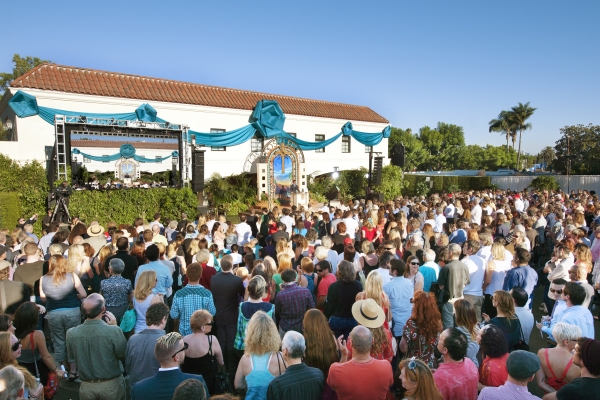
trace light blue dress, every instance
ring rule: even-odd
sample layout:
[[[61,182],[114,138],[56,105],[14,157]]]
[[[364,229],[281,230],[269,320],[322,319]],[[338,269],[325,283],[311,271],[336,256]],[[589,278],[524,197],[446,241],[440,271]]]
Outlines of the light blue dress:
[[[245,378],[247,385],[247,393],[245,399],[248,400],[266,400],[268,384],[276,377],[270,373],[268,369],[273,353],[268,353],[263,355],[251,355],[251,359],[252,371]]]

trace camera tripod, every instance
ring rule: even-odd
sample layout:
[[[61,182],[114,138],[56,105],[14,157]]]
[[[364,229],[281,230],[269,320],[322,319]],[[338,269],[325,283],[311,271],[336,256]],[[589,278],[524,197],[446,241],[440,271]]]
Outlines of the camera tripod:
[[[51,223],[56,221],[61,222],[70,223],[71,217],[67,206],[65,197],[58,197],[56,201],[56,205],[55,205],[53,213],[51,217]],[[63,217],[66,215],[67,219],[66,221],[63,221]]]

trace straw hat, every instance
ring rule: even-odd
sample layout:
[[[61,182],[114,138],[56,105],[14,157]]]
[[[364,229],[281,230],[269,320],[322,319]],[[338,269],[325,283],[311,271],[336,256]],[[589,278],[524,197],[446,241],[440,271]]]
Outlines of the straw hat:
[[[382,308],[372,299],[368,298],[369,299],[356,301],[352,307],[352,312],[353,316],[359,324],[369,328],[377,328],[383,325],[385,318],[385,314]]]
[[[94,224],[96,225],[90,225],[90,226],[87,230],[87,234],[91,237],[93,237],[100,236],[104,234],[104,228],[98,224]]]

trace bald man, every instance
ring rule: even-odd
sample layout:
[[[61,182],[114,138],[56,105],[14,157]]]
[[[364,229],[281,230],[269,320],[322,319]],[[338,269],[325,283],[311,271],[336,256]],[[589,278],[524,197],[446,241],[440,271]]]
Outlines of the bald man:
[[[339,400],[358,399],[385,399],[387,393],[393,382],[393,377],[391,365],[387,360],[375,360],[370,354],[373,343],[372,332],[366,327],[359,325],[352,330],[350,334],[353,352],[352,359],[345,363],[335,363],[331,365],[327,380],[327,384],[336,392]],[[343,358],[347,357],[346,343],[339,337],[338,342],[343,353]],[[363,378],[369,376],[368,381]],[[355,382],[360,382],[359,386]]]
[[[75,373],[81,378],[81,385],[79,391],[80,400],[102,399],[111,400],[126,400],[124,381],[120,367],[119,360],[125,357],[127,342],[122,331],[117,325],[116,317],[105,309],[105,299],[100,294],[92,294],[82,301],[82,313],[86,319],[83,324],[70,329],[66,334],[68,356],[71,373]]]

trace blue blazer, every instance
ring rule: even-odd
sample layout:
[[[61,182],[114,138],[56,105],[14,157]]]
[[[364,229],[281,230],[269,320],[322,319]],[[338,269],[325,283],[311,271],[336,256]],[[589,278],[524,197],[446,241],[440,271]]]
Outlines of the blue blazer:
[[[174,392],[178,385],[185,380],[190,379],[196,379],[202,382],[204,386],[207,398],[209,398],[209,393],[205,381],[201,375],[183,373],[179,368],[174,370],[164,371],[159,371],[152,377],[150,377],[135,383],[131,389],[131,400],[172,400]]]

